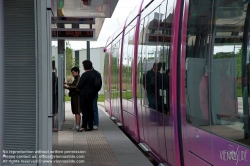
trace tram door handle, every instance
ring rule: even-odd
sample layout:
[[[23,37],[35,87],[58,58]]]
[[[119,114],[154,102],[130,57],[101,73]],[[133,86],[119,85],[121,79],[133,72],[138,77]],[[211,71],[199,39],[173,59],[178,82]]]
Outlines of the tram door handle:
[[[199,143],[199,135],[197,133],[196,138],[196,142]]]
[[[199,136],[198,131],[199,130],[195,129],[196,137],[196,142],[199,143]]]

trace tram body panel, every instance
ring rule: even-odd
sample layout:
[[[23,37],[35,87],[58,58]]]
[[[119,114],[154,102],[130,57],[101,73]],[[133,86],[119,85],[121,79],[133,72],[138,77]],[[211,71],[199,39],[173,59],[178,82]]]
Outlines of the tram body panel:
[[[138,114],[138,118],[139,132],[140,142],[145,142],[145,138],[144,134],[145,134],[144,130],[145,120],[144,122],[143,111],[143,106],[140,105],[140,103],[136,104],[138,105],[137,108]]]
[[[213,148],[214,164],[219,166],[220,165],[227,165],[225,164],[226,162],[228,166],[235,166],[236,164],[240,166],[247,166],[249,165],[249,161],[248,159],[250,158],[249,149],[236,143],[231,142],[217,136],[212,135],[213,144]],[[230,155],[230,152],[234,152],[232,153]]]
[[[192,153],[191,152],[187,152],[186,155],[188,156],[185,156],[189,159],[185,162],[185,164],[191,166],[192,164],[192,166],[196,165],[199,166],[197,165],[202,166],[212,166],[212,165],[206,162],[200,158],[196,156]]]
[[[185,166],[202,165],[226,166],[237,165],[245,166],[249,165],[250,155],[250,120],[249,115],[250,77],[249,60],[250,36],[248,36],[250,24],[250,11],[250,2],[238,0],[231,1],[227,0],[198,1],[194,0],[165,0],[161,1],[154,1],[141,13],[141,17],[138,22],[138,17],[124,29],[124,42],[121,46],[123,50],[122,62],[118,65],[122,71],[118,71],[122,88],[118,89],[122,97],[112,97],[111,87],[112,81],[106,81],[109,85],[109,90],[105,98],[113,98],[105,101],[105,108],[123,124],[123,129],[138,143],[145,143],[151,150],[150,154],[159,162],[174,166],[179,166],[185,164]],[[143,80],[147,72],[153,68],[154,63],[164,63],[168,66],[159,74],[155,74],[155,86],[150,94]],[[169,69],[169,92],[164,91],[166,69]],[[169,112],[165,106],[167,95],[169,99]],[[112,64],[110,64],[110,72],[105,74],[111,79]],[[161,86],[157,81],[159,77],[162,82]],[[118,86],[118,82],[113,82],[114,86]]]

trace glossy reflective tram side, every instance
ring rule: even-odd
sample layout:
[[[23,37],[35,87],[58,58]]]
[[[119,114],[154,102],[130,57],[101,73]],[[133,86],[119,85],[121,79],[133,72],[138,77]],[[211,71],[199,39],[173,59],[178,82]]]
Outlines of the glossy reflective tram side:
[[[182,127],[185,165],[192,165],[196,163],[203,163],[203,165],[230,166],[235,164],[245,166],[249,165],[250,153],[250,133],[249,98],[250,94],[249,87],[249,32],[250,3],[248,1],[236,0],[232,1],[228,0],[211,0],[202,1],[190,0],[184,2],[184,12],[182,28],[182,51],[180,55],[180,95],[182,119]]]
[[[245,166],[249,165],[250,155],[250,133],[249,98],[250,94],[249,85],[250,72],[249,40],[250,2],[242,0],[206,0],[202,1],[194,0],[163,0],[162,2],[154,1],[146,8],[132,21],[126,25],[124,31],[111,42],[107,48],[105,63],[105,101],[106,110],[114,117],[123,123],[123,127],[137,142],[147,145],[150,154],[159,162],[175,166],[212,165],[217,166],[240,165]]]
[[[170,100],[169,76],[170,68],[170,51],[173,14],[176,3],[174,0],[170,1],[154,2],[141,12],[141,17],[138,21],[138,16],[134,19],[129,16],[128,20],[133,20],[127,24],[123,32],[113,40],[107,48],[106,56],[105,63],[105,70],[108,77],[106,82],[110,84],[105,88],[105,103],[106,109],[112,117],[114,117],[123,123],[123,127],[137,142],[146,144],[150,149],[150,154],[162,162],[175,165],[175,158],[174,145],[173,131],[169,100]],[[138,7],[134,12],[137,13]],[[136,41],[136,33],[138,37]],[[148,5],[143,3],[144,6]],[[139,28],[136,27],[140,24]]]

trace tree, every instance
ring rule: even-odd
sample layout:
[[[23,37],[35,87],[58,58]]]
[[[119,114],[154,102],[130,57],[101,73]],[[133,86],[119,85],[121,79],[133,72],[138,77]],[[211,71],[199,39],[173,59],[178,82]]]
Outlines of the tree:
[[[236,53],[236,57],[237,61],[236,68],[237,72],[236,70],[237,78],[241,78],[242,76],[242,47],[238,50],[240,51]]]
[[[72,65],[76,67],[80,68],[79,64],[79,60],[76,60],[76,58],[72,58]]]
[[[67,81],[71,82],[72,80],[71,73],[71,69],[74,65],[73,64],[73,59],[72,57],[73,49],[72,49],[70,44],[69,41],[66,41],[66,75]]]

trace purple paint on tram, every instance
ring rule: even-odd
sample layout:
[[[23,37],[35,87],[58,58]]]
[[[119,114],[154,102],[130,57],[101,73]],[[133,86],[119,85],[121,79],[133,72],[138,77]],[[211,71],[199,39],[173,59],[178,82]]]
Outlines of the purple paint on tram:
[[[107,112],[118,121],[122,123],[123,129],[137,142],[146,146],[149,153],[158,162],[173,166],[232,166],[237,165],[246,166],[250,164],[250,114],[249,110],[250,104],[250,66],[249,51],[250,2],[241,0],[205,0],[201,1],[193,0],[142,0],[141,4],[126,19],[123,29],[109,38],[107,42],[104,66],[105,98],[105,107]]]
[[[134,117],[135,131],[135,137],[138,142],[140,142],[139,131],[139,126],[138,122],[139,116],[138,118],[137,101],[137,93],[134,92],[137,92],[137,65],[138,49],[139,41],[140,27],[141,15],[142,7],[144,0],[142,0],[138,13],[136,25],[135,29],[134,42],[134,53],[132,69],[133,70],[132,75],[132,88],[133,94],[132,92],[133,100]]]

